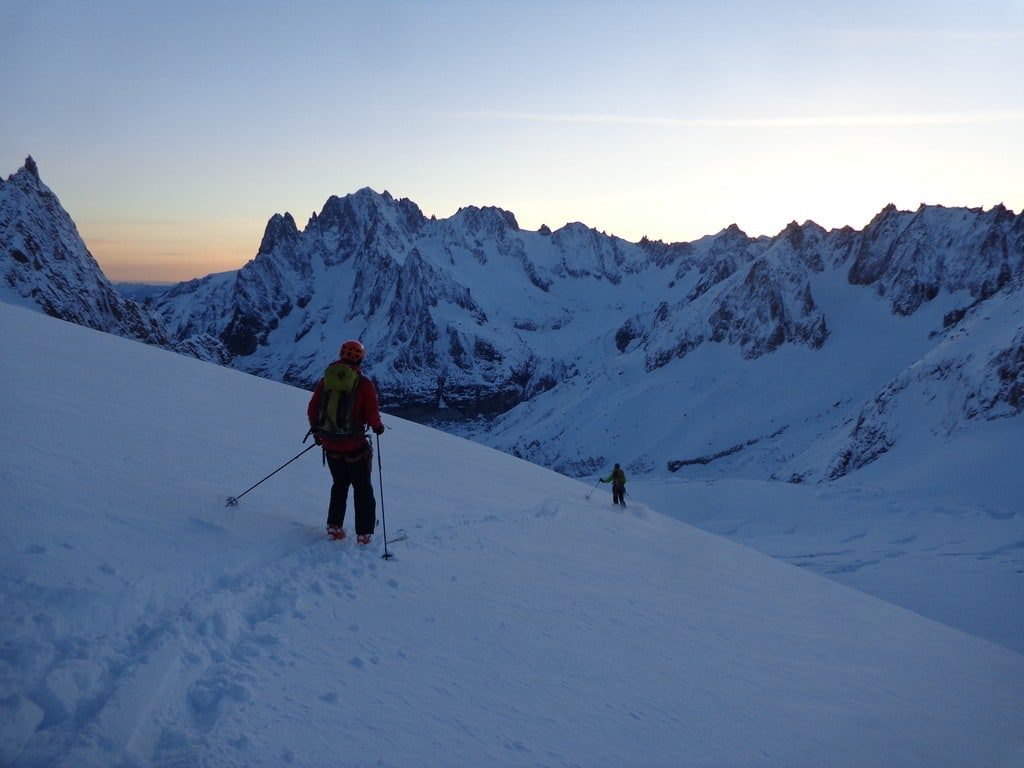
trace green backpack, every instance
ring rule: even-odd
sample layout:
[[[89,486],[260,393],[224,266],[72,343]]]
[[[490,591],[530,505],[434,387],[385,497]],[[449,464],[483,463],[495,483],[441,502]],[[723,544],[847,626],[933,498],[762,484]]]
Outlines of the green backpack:
[[[360,374],[347,364],[336,362],[328,366],[323,375],[323,388],[319,402],[318,420],[313,431],[322,437],[339,438],[354,436],[352,418],[356,390],[360,381]]]

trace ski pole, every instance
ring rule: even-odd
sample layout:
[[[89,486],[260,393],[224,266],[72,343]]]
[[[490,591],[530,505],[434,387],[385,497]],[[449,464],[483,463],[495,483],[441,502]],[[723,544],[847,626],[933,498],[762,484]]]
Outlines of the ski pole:
[[[601,479],[598,479],[598,480],[593,487],[584,498],[588,501],[591,497],[593,492],[601,482]]]
[[[380,491],[381,520],[383,529],[384,539],[384,552],[382,559],[389,560],[392,556],[387,549],[388,541],[386,526],[386,522],[384,506],[383,483],[379,433],[376,437],[378,465],[378,475]]]
[[[258,486],[288,465],[310,450],[318,445],[314,442],[294,457],[279,467],[262,479],[236,497],[232,496],[228,497],[224,506],[236,506],[240,498]]]

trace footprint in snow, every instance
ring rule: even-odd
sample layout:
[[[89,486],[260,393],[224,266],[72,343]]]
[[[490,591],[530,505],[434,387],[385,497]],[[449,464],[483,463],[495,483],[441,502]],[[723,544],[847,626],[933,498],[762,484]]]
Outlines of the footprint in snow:
[[[252,681],[251,676],[240,672],[228,664],[218,664],[208,670],[205,676],[194,683],[188,695],[188,702],[191,708],[193,717],[202,730],[209,732],[219,717],[222,702],[225,698],[240,703],[251,701],[252,695],[249,685]]]

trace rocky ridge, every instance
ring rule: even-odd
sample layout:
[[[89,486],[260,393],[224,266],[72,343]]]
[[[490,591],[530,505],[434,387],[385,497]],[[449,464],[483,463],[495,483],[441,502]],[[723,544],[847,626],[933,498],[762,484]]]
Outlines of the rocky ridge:
[[[362,338],[373,352],[366,369],[376,379],[386,408],[433,422],[570,473],[586,472],[606,459],[581,439],[567,437],[590,404],[614,409],[622,407],[612,388],[608,397],[594,397],[611,383],[605,368],[627,369],[637,360],[646,374],[675,369],[698,349],[735,348],[740,360],[756,361],[784,349],[820,350],[828,345],[836,323],[858,320],[833,316],[817,297],[818,286],[839,275],[843,294],[874,296],[896,323],[934,305],[949,304],[947,327],[995,296],[1012,293],[1024,267],[1024,217],[998,206],[988,211],[924,206],[911,213],[887,206],[862,230],[825,230],[812,222],[790,224],[775,237],[749,237],[735,225],[692,243],[628,242],[578,223],[535,232],[522,230],[511,212],[492,207],[465,207],[448,219],[427,218],[413,202],[365,189],[342,198],[332,197],[301,231],[288,213],[272,217],[256,257],[231,280],[216,276],[178,289],[157,302],[156,309],[181,338],[195,332],[218,337],[235,355],[234,366],[308,387],[315,381],[333,347],[345,336]],[[862,406],[863,420],[846,411],[884,396],[851,393],[848,408],[837,408],[823,431],[835,436],[850,431],[847,445],[820,448],[833,458],[810,467],[797,456],[811,452],[815,443],[796,445],[801,430],[751,416],[749,431],[691,456],[774,455],[759,472],[802,479],[838,477],[888,451],[884,413]],[[634,469],[687,465],[686,448],[636,452],[630,459]],[[931,326],[931,337],[871,387],[899,389],[902,370],[941,341],[944,328]],[[1007,370],[971,380],[979,395],[1015,374],[1013,354],[1006,352]],[[563,395],[577,410],[548,406]],[[736,406],[711,399],[717,408]]]
[[[949,440],[965,425],[1020,415],[1024,323],[1011,310],[1020,304],[1024,260],[1024,217],[999,206],[988,210],[924,206],[913,212],[887,206],[863,229],[825,230],[812,222],[792,223],[775,237],[749,237],[734,225],[691,243],[629,242],[575,222],[555,230],[523,231],[511,211],[469,205],[448,218],[427,217],[414,202],[367,189],[331,199],[300,228],[288,212],[270,217],[255,257],[241,269],[180,283],[141,305],[121,298],[102,274],[55,195],[42,184],[32,160],[0,186],[0,262],[9,294],[64,319],[227,364],[266,377],[309,388],[344,338],[361,338],[370,351],[365,371],[377,381],[385,409],[425,420],[574,475],[593,471],[615,455],[634,471],[733,472],[803,481],[838,478],[871,464],[902,442],[901,415],[944,386],[944,410],[920,417]],[[1004,327],[993,336],[991,317],[998,308]]]
[[[23,168],[0,183],[0,280],[10,296],[21,302],[35,305],[48,315],[81,325],[221,363],[229,360],[218,340],[198,334],[184,342],[169,334],[162,322],[133,300],[122,297],[105,276],[81,238],[73,221],[52,191],[41,181],[36,163],[29,156]]]

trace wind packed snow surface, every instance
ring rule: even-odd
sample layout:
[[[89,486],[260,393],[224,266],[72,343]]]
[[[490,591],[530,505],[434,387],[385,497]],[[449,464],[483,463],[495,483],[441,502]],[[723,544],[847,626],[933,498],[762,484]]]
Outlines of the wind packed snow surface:
[[[0,304],[2,413],[0,443],[3,519],[0,528],[0,764],[17,766],[204,765],[215,766],[449,766],[453,765],[636,766],[1020,766],[1024,760],[1024,657],[635,505],[620,512],[580,483],[475,444],[391,417],[380,444],[388,527],[410,532],[382,561],[380,537],[369,548],[327,541],[321,532],[329,480],[313,451],[227,509],[224,502],[301,450],[306,392]]]

